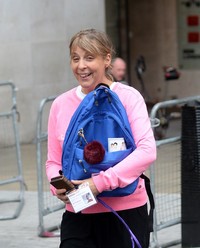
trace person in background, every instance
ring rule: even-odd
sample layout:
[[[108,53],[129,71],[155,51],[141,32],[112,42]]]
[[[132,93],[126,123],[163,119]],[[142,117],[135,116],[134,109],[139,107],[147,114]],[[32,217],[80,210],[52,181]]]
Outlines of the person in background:
[[[48,123],[48,148],[46,166],[46,173],[49,181],[54,177],[58,176],[61,169],[62,171],[62,148],[65,134],[72,116],[84,97],[90,92],[94,90],[99,83],[107,84],[119,97],[126,110],[128,118],[136,145],[136,149],[124,159],[114,166],[107,169],[84,180],[72,180],[73,185],[79,185],[87,182],[92,193],[96,197],[101,192],[127,186],[138,178],[156,160],[156,145],[145,102],[140,93],[134,88],[119,82],[114,82],[113,78],[110,72],[112,57],[114,51],[112,43],[106,33],[93,29],[86,29],[79,32],[72,37],[69,45],[70,55],[70,65],[74,75],[79,85],[71,89],[57,97],[51,106]],[[68,199],[65,189],[56,189],[51,184],[51,191],[55,196],[66,204],[66,210],[63,214],[61,226],[60,248],[131,248],[132,246],[129,232],[115,215],[98,201],[95,205],[89,207],[77,213],[74,212],[73,208]],[[104,197],[103,200],[123,218],[140,243],[142,248],[148,248],[150,234],[148,226],[149,223],[147,202],[148,198],[143,178],[139,178],[139,182],[135,191],[131,195],[120,197]]]
[[[121,82],[127,84],[128,84],[125,80],[127,67],[126,64],[126,63],[122,58],[118,57],[117,57],[115,58],[114,58],[112,62],[111,73],[113,77],[115,82]]]

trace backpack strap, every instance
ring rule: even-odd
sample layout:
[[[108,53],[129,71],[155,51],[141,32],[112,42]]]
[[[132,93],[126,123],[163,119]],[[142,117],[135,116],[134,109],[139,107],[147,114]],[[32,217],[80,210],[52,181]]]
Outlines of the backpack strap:
[[[151,190],[150,179],[145,175],[143,174],[139,176],[143,179],[144,179],[145,183],[145,186],[149,200],[150,205],[149,218],[149,232],[153,232],[153,221],[155,205],[154,198]]]

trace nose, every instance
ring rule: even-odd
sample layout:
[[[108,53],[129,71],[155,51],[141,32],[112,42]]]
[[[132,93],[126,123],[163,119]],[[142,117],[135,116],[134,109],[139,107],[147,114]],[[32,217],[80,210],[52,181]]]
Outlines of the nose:
[[[86,68],[87,64],[86,66],[86,63],[84,59],[80,59],[78,63],[78,67],[79,69],[83,69]]]

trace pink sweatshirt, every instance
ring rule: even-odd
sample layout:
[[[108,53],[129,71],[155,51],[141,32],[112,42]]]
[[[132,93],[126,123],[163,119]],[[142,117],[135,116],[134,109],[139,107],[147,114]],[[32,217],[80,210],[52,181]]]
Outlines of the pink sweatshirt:
[[[137,147],[132,153],[119,163],[105,171],[100,172],[97,176],[93,177],[93,181],[99,192],[100,192],[118,187],[124,187],[138,178],[156,159],[156,145],[144,99],[138,91],[132,87],[119,83],[113,83],[110,88],[118,95],[126,110],[131,127],[136,146]],[[73,114],[80,103],[84,96],[80,89],[80,85],[64,93],[55,99],[50,110],[48,128],[48,155],[46,163],[46,171],[49,182],[52,177],[58,176],[59,172],[62,168],[61,162],[62,148],[66,130]],[[137,188],[134,193],[128,196],[120,197],[103,197],[103,200],[116,211],[138,207],[143,205],[148,201],[143,179],[140,178]],[[99,203],[82,211],[84,213],[90,213],[105,212],[109,210]],[[67,203],[66,207],[69,211],[73,211],[71,205]],[[51,186],[52,193],[55,194],[55,188]]]

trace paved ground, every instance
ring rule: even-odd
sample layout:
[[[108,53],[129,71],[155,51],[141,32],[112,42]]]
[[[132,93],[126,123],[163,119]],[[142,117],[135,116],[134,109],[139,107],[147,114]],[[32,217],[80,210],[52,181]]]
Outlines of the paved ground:
[[[19,217],[15,219],[11,220],[4,220],[0,221],[0,247],[3,248],[46,248],[46,247],[50,248],[54,248],[59,247],[59,237],[48,238],[44,238],[38,237],[38,209],[37,192],[25,192],[25,204]],[[0,210],[2,214],[2,209],[0,209]],[[3,212],[6,212],[5,208]]]

